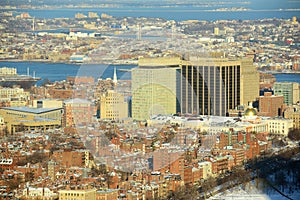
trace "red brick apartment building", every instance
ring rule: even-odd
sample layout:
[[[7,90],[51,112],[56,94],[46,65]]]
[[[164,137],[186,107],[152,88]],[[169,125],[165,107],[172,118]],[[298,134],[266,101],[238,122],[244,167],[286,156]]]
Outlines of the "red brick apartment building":
[[[64,107],[63,125],[64,127],[68,127],[76,125],[82,125],[90,123],[94,121],[95,120],[96,110],[96,106],[90,101],[83,99],[79,99],[75,98],[77,99],[72,99],[64,101],[63,109]]]
[[[265,92],[264,95],[259,97],[259,115],[262,116],[274,117],[279,115],[280,114],[279,111],[284,103],[284,97],[282,96],[276,96],[271,94],[273,93],[269,92]]]

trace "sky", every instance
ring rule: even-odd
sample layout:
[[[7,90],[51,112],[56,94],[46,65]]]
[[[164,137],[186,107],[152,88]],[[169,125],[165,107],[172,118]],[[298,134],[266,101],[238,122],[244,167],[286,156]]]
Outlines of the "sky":
[[[206,3],[211,4],[221,4],[228,5],[228,7],[244,7],[252,9],[276,9],[280,8],[284,9],[288,8],[291,9],[296,8],[300,9],[300,0],[183,0],[185,1],[179,0],[0,0],[0,5],[11,5],[15,6],[26,5],[40,6],[45,5],[73,5],[88,4],[86,5],[93,4],[118,4],[122,6],[142,6],[146,4],[151,6],[160,5],[172,5],[177,4],[175,5],[190,4],[202,4]]]

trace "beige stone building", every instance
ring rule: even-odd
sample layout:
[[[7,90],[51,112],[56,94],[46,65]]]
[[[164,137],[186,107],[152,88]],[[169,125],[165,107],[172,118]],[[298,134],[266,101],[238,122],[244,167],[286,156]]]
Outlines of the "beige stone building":
[[[200,169],[201,167],[203,170],[203,179],[206,179],[212,175],[212,166],[211,162],[205,161],[200,162],[198,164]]]
[[[15,87],[17,88],[0,88],[0,102],[9,102],[9,105],[13,107],[16,106],[23,106],[27,105],[30,97],[30,93],[26,91],[25,92],[23,88],[21,88]]]
[[[45,200],[54,200],[58,198],[58,194],[52,191],[48,188],[47,187],[45,188],[40,187],[36,188],[30,187],[29,188],[25,188],[23,191],[23,197],[22,195],[21,199],[32,200],[44,199]]]
[[[89,189],[85,190],[59,190],[59,200],[71,200],[69,199],[76,200],[96,200],[96,189]]]
[[[38,100],[33,100],[32,103],[32,107],[37,108],[62,108],[63,106],[63,102],[62,100],[52,99],[42,99]]]
[[[3,117],[5,124],[6,122],[7,128],[9,133],[14,133],[18,131],[44,130],[61,127],[62,115],[62,108],[40,108],[18,107],[5,107],[0,109],[0,116]]]
[[[101,96],[100,101],[100,118],[103,119],[107,119],[114,120],[118,119],[127,118],[128,116],[128,103],[125,96],[113,90],[108,90],[106,93]]]
[[[241,71],[240,75],[241,85],[241,89],[240,93],[241,103],[239,104],[246,106],[249,104],[247,103],[254,101],[259,95],[259,74],[256,69],[253,63],[252,59],[242,59],[241,62]]]
[[[284,116],[285,118],[293,120],[293,128],[296,129],[300,129],[300,106],[299,106],[296,108],[290,109],[284,112]]]
[[[270,118],[266,120],[265,120],[268,124],[268,132],[273,133],[271,134],[276,134],[283,135],[287,136],[289,131],[293,128],[293,120],[289,119],[282,118],[278,117],[273,117],[275,118]]]

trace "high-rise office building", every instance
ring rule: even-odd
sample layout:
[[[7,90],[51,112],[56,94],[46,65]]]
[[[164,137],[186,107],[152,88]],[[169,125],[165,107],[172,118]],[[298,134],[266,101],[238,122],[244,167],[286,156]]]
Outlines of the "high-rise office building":
[[[299,84],[294,82],[276,82],[273,87],[274,87],[274,91],[275,95],[283,95],[284,97],[284,103],[288,105],[296,104],[299,100]]]
[[[256,68],[253,64],[253,60],[248,58],[246,58],[240,60],[241,64],[240,77],[241,90],[240,93],[241,101],[240,105],[248,106],[249,105],[248,103],[253,101],[256,100],[259,95],[259,74],[256,69]]]
[[[132,108],[132,114],[134,119],[148,119],[151,114],[173,114],[177,112],[198,114],[205,115],[212,115],[225,116],[229,108],[233,109],[240,105],[248,105],[248,101],[254,101],[259,95],[259,76],[254,66],[251,59],[243,59],[231,60],[227,58],[221,58],[211,57],[207,58],[194,56],[190,56],[187,58],[181,59],[180,57],[170,58],[161,58],[143,59],[139,61],[139,68],[134,69],[132,73],[132,85],[133,89]]]
[[[178,102],[176,97],[178,92],[178,85],[176,80],[179,79],[180,73],[177,71],[179,70],[180,58],[176,57],[177,58],[171,57],[173,58],[141,59],[139,61],[139,67],[132,70],[132,118],[140,120],[149,119],[151,115],[160,114],[172,114],[176,113],[179,109],[177,108]]]
[[[228,110],[229,109],[233,109],[240,105],[247,105],[249,101],[254,101],[259,93],[259,76],[254,67],[251,60],[247,59],[234,60],[230,60],[226,58],[214,58],[190,57],[188,61],[182,62],[181,71],[181,99],[180,104],[182,113],[191,113],[209,115],[225,116]]]

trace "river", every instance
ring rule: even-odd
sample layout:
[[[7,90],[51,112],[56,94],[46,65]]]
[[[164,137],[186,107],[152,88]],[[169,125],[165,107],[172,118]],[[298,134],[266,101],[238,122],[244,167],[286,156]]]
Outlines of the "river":
[[[116,67],[118,79],[127,80],[131,80],[131,73],[126,71],[127,70],[138,66],[134,65],[113,65],[93,64],[85,65],[87,64],[81,65],[72,64],[54,63],[32,62],[0,62],[0,67],[12,67],[16,68],[19,74],[27,74],[27,69],[28,67],[32,76],[34,70],[36,77],[40,77],[42,80],[37,83],[40,85],[43,81],[43,80],[48,79],[53,82],[56,81],[66,80],[66,76],[91,76],[96,79],[100,78],[104,79],[109,78],[113,78],[114,67]],[[277,82],[296,82],[300,83],[300,74],[275,74]]]
[[[172,4],[163,1],[146,6],[144,2],[140,4],[123,4],[116,7],[77,8],[61,8],[53,9],[49,8],[41,9],[18,9],[12,10],[15,16],[23,12],[28,12],[32,17],[44,19],[59,18],[74,18],[76,13],[82,13],[86,15],[90,12],[95,12],[99,14],[105,13],[117,17],[139,17],[162,18],[169,20],[174,20],[178,21],[195,19],[196,20],[205,20],[209,21],[222,20],[252,20],[270,18],[279,18],[290,19],[294,16],[299,16],[300,1],[282,0],[249,0],[246,2],[242,3],[242,1],[234,1],[224,0],[223,3],[217,1],[208,3],[209,1],[203,4],[194,4],[190,2],[181,2],[177,5],[175,0]],[[249,10],[237,11],[221,11],[217,9],[225,8],[240,8],[240,6]]]

